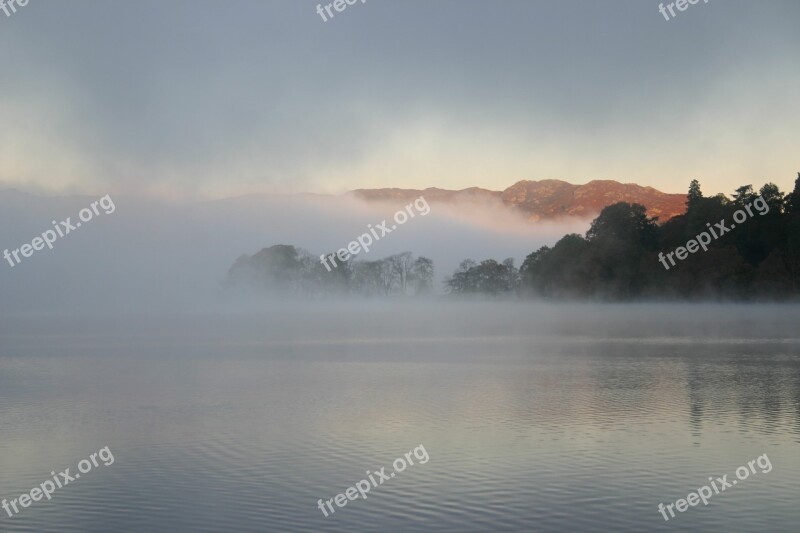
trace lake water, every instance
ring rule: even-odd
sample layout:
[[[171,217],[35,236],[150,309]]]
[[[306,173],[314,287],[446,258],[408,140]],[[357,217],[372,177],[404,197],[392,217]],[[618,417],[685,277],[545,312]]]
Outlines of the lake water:
[[[6,317],[0,320],[0,498],[13,499],[34,487],[107,445],[114,454],[114,465],[98,467],[11,518],[0,509],[2,532],[530,531],[796,531],[800,522],[800,310],[797,306],[715,305],[538,305],[513,303],[325,304],[252,312],[140,317]],[[773,470],[758,473],[666,522],[656,507],[683,498],[715,477],[734,478],[736,468],[766,453]],[[385,466],[422,444],[430,461],[410,467],[326,518],[317,506]]]

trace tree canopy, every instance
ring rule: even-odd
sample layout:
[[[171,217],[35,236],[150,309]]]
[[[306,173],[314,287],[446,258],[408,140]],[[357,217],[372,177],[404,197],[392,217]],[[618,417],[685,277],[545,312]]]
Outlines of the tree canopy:
[[[228,287],[258,288],[271,293],[304,296],[343,294],[370,296],[377,295],[416,295],[430,293],[433,286],[434,266],[432,259],[424,257],[415,257],[409,251],[372,261],[349,259],[345,261],[336,259],[336,266],[331,268],[333,254],[325,254],[330,268],[323,266],[320,256],[315,256],[304,250],[290,245],[279,244],[263,249],[252,256],[244,255],[237,259],[228,274]]]
[[[619,203],[606,207],[592,223],[586,236],[567,235],[552,247],[545,246],[527,256],[520,270],[520,292],[546,297],[629,299],[642,297],[779,299],[797,297],[800,286],[800,173],[793,192],[786,196],[774,183],[766,183],[757,193],[751,184],[738,187],[729,200],[724,194],[708,198],[702,195],[699,181],[692,179],[687,196],[687,212],[659,226],[654,219],[648,218],[644,207],[636,204]],[[659,254],[676,250],[722,221],[730,225],[737,211],[748,216],[723,236],[712,239],[706,250],[700,249],[667,270],[659,261]]]

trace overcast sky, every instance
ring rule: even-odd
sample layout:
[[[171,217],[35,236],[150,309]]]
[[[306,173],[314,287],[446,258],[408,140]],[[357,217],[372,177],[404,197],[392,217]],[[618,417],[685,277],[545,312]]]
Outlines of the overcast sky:
[[[698,177],[707,193],[730,192],[738,184],[772,181],[789,190],[800,165],[800,1],[794,0],[703,0],[666,22],[654,0],[371,0],[354,4],[325,23],[316,11],[317,2],[302,0],[32,0],[9,18],[0,11],[0,186],[43,192],[119,193],[128,192],[220,198],[250,192],[337,192],[360,187],[485,187],[500,190],[521,179],[556,178],[578,183],[601,178],[637,183],[682,193],[691,178]]]

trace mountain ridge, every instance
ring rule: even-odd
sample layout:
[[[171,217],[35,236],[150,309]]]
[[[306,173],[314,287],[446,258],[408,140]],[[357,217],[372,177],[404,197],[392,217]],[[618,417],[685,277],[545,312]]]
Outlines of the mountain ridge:
[[[424,189],[383,188],[375,189],[356,189],[344,194],[368,201],[403,202],[412,200],[423,194],[428,202],[454,203],[463,200],[472,201],[487,200],[498,201],[510,209],[520,212],[531,222],[568,217],[594,217],[605,207],[619,202],[638,203],[645,206],[649,216],[658,218],[661,223],[686,212],[686,194],[665,193],[654,188],[633,183],[623,183],[613,180],[593,180],[581,185],[555,179],[522,180],[501,191],[497,191],[476,187],[454,190],[431,187]]]

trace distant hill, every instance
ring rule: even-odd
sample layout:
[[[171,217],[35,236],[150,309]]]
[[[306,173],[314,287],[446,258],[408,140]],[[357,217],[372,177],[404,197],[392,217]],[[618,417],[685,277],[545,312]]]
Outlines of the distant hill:
[[[474,187],[461,190],[451,190],[436,188],[428,188],[423,190],[391,188],[354,190],[347,194],[369,201],[403,202],[412,200],[422,195],[431,203],[459,203],[463,201],[471,202],[485,200],[499,202],[511,209],[521,211],[529,221],[570,217],[595,217],[603,208],[618,202],[638,203],[645,206],[649,216],[657,216],[661,224],[686,211],[686,195],[665,193],[652,188],[630,183],[625,184],[611,180],[593,180],[584,185],[575,185],[564,181],[547,179],[536,181],[520,181],[502,191],[495,191]]]

